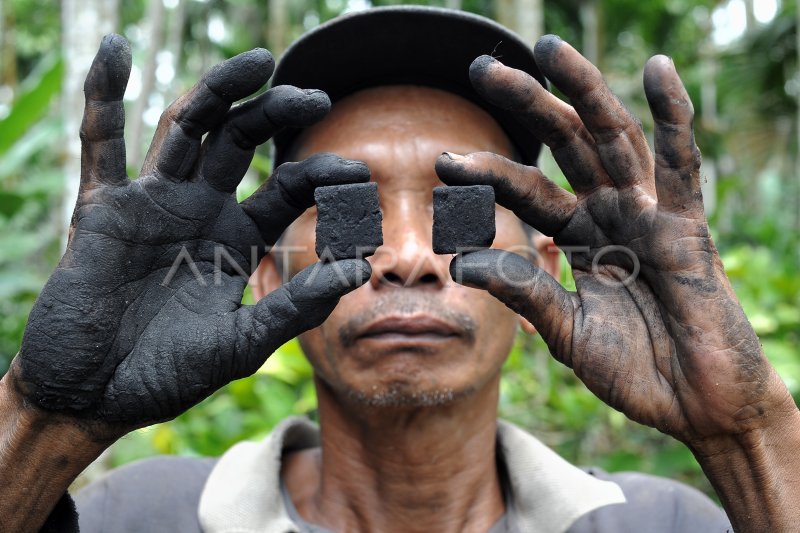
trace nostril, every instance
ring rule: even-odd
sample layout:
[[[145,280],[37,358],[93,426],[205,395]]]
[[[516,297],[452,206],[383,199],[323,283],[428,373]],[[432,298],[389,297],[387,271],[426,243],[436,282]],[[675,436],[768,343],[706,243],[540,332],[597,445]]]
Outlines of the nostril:
[[[393,285],[397,285],[399,286],[403,284],[400,276],[392,272],[387,272],[382,275],[382,281],[389,284]]]
[[[429,273],[420,277],[420,283],[425,284],[434,284],[438,282],[438,277],[434,274]]]

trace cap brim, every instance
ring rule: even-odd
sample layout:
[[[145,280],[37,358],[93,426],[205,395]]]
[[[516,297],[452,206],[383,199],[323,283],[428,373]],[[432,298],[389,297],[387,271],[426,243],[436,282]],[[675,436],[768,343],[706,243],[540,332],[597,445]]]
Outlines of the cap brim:
[[[428,86],[453,92],[475,103],[489,112],[506,132],[517,150],[523,163],[535,164],[541,145],[511,114],[484,101],[473,89],[469,80],[469,66],[477,56],[490,54],[505,64],[529,73],[546,86],[545,79],[536,66],[532,50],[515,33],[488,19],[465,12],[418,6],[396,6],[366,10],[348,14],[323,24],[304,35],[287,49],[277,66],[272,85],[291,85],[324,90],[334,102],[362,89],[389,84],[408,84]],[[298,130],[285,130],[275,137],[275,164],[282,163],[292,140],[298,135]]]

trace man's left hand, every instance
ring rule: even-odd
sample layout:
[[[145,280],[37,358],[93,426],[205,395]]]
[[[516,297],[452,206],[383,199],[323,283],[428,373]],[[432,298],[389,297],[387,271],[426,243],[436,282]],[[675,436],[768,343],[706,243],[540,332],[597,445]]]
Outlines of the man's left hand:
[[[491,249],[455,258],[450,270],[457,282],[486,289],[536,326],[554,356],[573,371],[598,397],[631,418],[678,438],[693,450],[731,513],[730,507],[760,507],[754,500],[742,505],[732,493],[742,489],[742,479],[721,479],[715,461],[722,457],[751,469],[755,477],[771,476],[791,458],[748,453],[762,445],[779,447],[782,442],[795,442],[800,434],[800,415],[789,392],[763,354],[759,342],[733,292],[709,232],[704,212],[700,183],[700,154],[693,139],[693,107],[670,59],[661,55],[650,59],[644,70],[644,86],[655,124],[655,159],[640,124],[606,86],[599,71],[573,48],[553,35],[541,39],[535,49],[536,61],[546,76],[571,99],[572,107],[552,95],[532,77],[484,55],[473,63],[470,74],[478,93],[494,104],[515,112],[534,135],[547,145],[575,191],[573,195],[548,180],[537,168],[523,166],[494,154],[478,153],[464,157],[444,154],[436,164],[441,179],[450,184],[493,184],[498,202],[514,211],[524,221],[551,236],[562,250],[568,251],[577,289],[571,294],[546,273],[518,255]],[[765,509],[762,525],[773,531],[785,524],[782,509]],[[785,477],[771,480],[770,487],[785,496]],[[749,528],[758,520],[749,521],[732,515],[733,525]],[[776,505],[779,495],[765,506]]]

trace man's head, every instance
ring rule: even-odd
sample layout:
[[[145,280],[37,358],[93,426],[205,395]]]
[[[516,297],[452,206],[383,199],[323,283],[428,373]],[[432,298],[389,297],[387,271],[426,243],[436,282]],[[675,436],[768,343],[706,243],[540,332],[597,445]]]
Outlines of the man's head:
[[[334,152],[346,158],[366,161],[378,186],[383,214],[384,244],[370,260],[374,272],[369,284],[344,297],[324,325],[301,336],[301,343],[319,378],[340,395],[373,405],[436,405],[470,393],[495,380],[515,338],[519,317],[487,293],[452,282],[448,269],[451,256],[434,255],[431,245],[432,188],[441,185],[433,166],[442,151],[461,153],[488,151],[511,157],[514,149],[506,134],[486,111],[454,94],[432,88],[402,85],[361,90],[335,104],[331,115],[299,136],[292,153],[299,160],[320,152]],[[317,261],[314,251],[315,210],[306,211],[287,231],[281,244],[306,251],[289,254],[289,275]],[[497,235],[493,247],[522,249],[530,244],[522,224],[511,212],[498,206],[496,213]]]
[[[383,215],[384,244],[370,259],[374,273],[369,283],[343,298],[324,325],[301,336],[301,342],[320,382],[329,387],[337,397],[375,406],[425,406],[442,404],[497,384],[501,367],[510,350],[520,321],[526,323],[486,292],[465,287],[452,281],[448,268],[452,256],[438,256],[431,251],[432,188],[441,184],[434,169],[435,160],[445,151],[462,154],[486,150],[511,158],[521,152],[524,160],[539,147],[521,149],[498,122],[497,115],[460,95],[463,90],[441,90],[448,83],[431,83],[425,78],[422,84],[387,83],[333,96],[333,111],[323,121],[303,132],[278,141],[278,159],[302,160],[318,152],[333,152],[341,156],[366,162],[378,187]],[[300,217],[287,231],[282,240],[283,248],[305,250],[289,254],[288,275],[314,263],[315,213],[313,208]],[[511,212],[498,206],[496,210],[497,235],[493,247],[530,253],[533,244],[523,225]],[[269,260],[259,269],[257,295],[274,289],[279,278]],[[460,76],[466,79],[467,61]]]

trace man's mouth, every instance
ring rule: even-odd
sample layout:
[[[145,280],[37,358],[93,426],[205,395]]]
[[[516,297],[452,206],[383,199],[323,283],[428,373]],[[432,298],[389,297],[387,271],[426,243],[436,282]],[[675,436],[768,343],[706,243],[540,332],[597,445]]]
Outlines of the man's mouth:
[[[464,329],[457,325],[430,315],[398,315],[383,317],[368,323],[356,333],[353,340],[369,340],[389,342],[412,343],[424,343],[448,341],[465,335]]]

